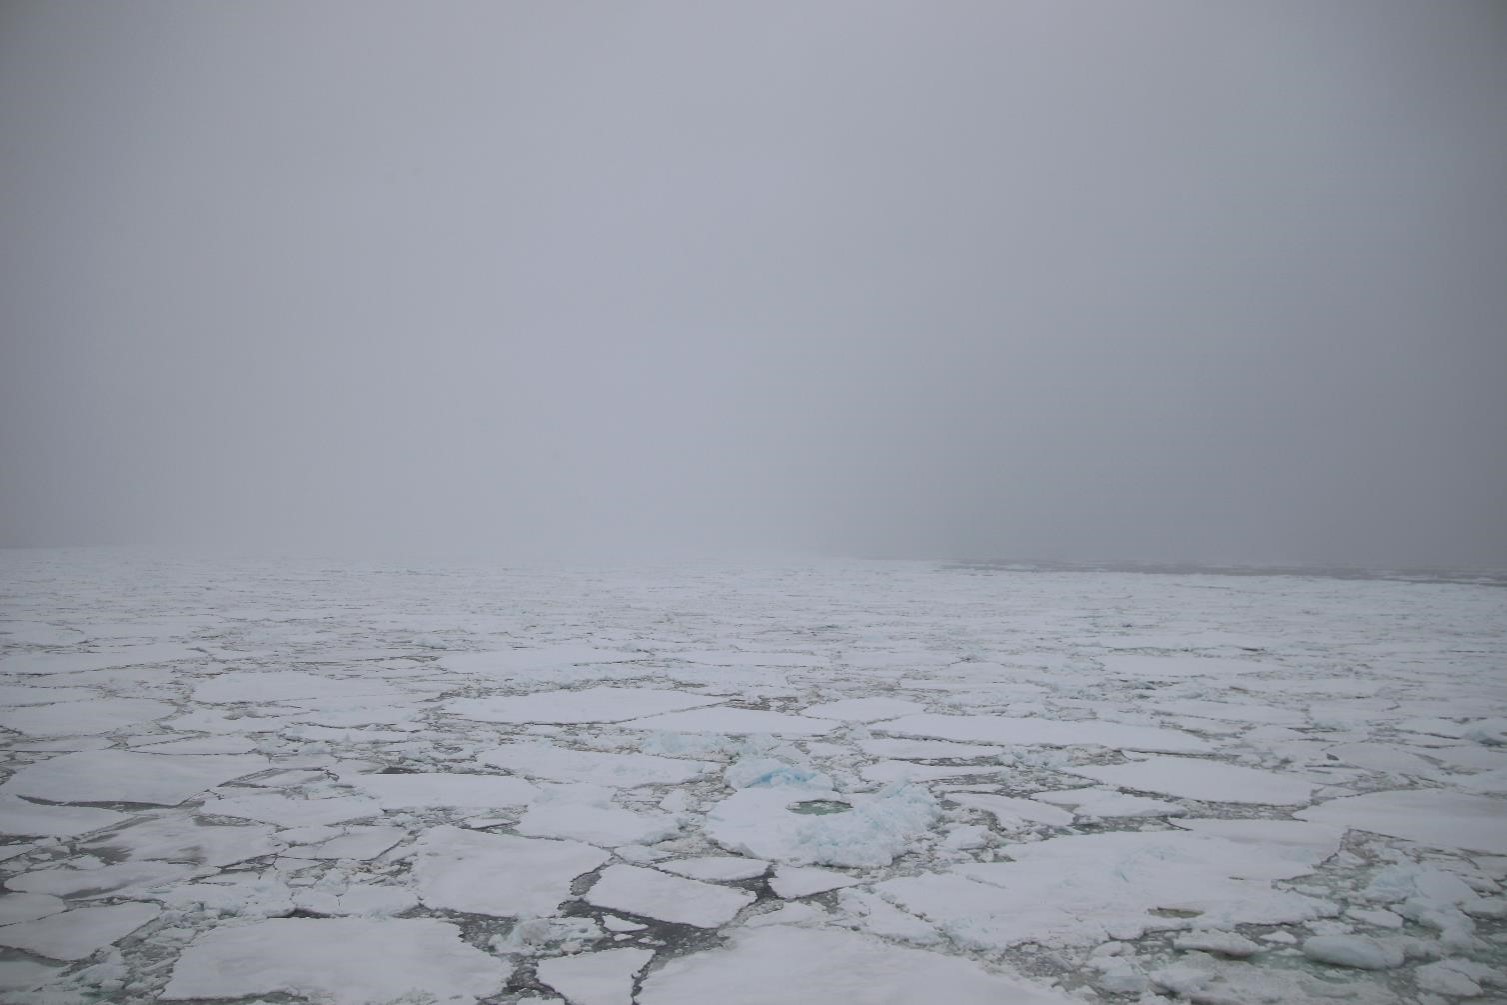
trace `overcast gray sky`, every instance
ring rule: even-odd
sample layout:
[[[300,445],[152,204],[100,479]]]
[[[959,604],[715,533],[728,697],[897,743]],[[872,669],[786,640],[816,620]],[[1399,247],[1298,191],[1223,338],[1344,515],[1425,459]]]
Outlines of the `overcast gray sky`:
[[[763,547],[882,555],[1347,563],[1507,564],[1507,7],[1495,2],[1171,3],[988,2],[30,3],[6,0],[0,27],[0,544],[133,542],[359,550],[474,548],[500,554]]]

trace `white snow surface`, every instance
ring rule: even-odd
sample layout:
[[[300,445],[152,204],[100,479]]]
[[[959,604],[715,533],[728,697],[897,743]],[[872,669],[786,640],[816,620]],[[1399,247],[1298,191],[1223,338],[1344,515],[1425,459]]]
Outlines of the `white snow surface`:
[[[0,614],[0,995],[7,1005],[287,998],[325,1004],[499,1001],[642,1005],[688,1002],[1126,1002],[1159,994],[1206,1002],[1346,1001],[1358,1005],[1489,1000],[1507,990],[1507,780],[1507,593],[1489,577],[1444,582],[1199,573],[1053,572],[901,562],[692,563],[604,569],[199,559],[87,550],[0,552],[7,607]]]

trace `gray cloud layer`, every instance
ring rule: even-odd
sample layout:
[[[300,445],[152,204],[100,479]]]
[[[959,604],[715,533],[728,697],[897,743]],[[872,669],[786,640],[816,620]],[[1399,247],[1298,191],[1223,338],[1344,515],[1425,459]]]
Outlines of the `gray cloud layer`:
[[[160,541],[370,549],[473,547],[515,553],[764,545],[904,555],[1485,564],[1507,559],[1507,21],[1497,3],[956,3],[8,4],[0,15],[0,331],[0,544]]]

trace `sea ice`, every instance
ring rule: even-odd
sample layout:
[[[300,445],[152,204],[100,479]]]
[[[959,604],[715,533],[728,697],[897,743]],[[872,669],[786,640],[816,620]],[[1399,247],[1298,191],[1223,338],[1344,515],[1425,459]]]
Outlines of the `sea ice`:
[[[129,667],[204,658],[204,653],[176,644],[163,643],[130,647],[111,652],[41,653],[18,654],[7,656],[0,664],[0,673],[34,675],[74,674],[120,667]]]
[[[109,827],[129,819],[125,814],[101,808],[38,804],[0,790],[0,834],[17,836],[54,837],[72,837]]]
[[[641,688],[596,687],[582,690],[561,689],[521,695],[455,699],[442,706],[446,712],[471,720],[507,724],[551,723],[562,724],[609,723],[720,703],[721,699],[692,693]]]
[[[264,826],[206,826],[181,816],[144,820],[96,838],[84,845],[85,850],[110,858],[130,860],[167,860],[207,866],[221,867],[270,854],[280,849],[281,845],[273,837],[273,828]]]
[[[1302,805],[1309,803],[1314,786],[1302,778],[1200,758],[1180,757],[1153,757],[1145,760],[1113,765],[1076,767],[1067,769],[1073,773],[1125,788],[1207,801],[1255,804]]]
[[[802,710],[802,714],[819,718],[846,721],[871,722],[883,719],[891,719],[910,714],[924,711],[924,706],[906,700],[881,697],[853,698],[809,706]]]
[[[946,795],[948,800],[963,806],[984,811],[994,817],[997,826],[1006,830],[1016,829],[1032,824],[1042,824],[1050,826],[1067,826],[1073,823],[1074,815],[1057,807],[1033,800],[983,793],[953,792]]]
[[[0,928],[0,945],[19,949],[54,960],[73,961],[85,959],[98,950],[117,941],[156,918],[162,910],[155,905],[131,903],[98,907],[77,908],[37,920]]]
[[[681,829],[681,820],[669,814],[637,812],[612,804],[613,790],[591,785],[579,784],[548,788],[525,812],[517,826],[518,833],[526,836],[567,838],[610,847],[629,844],[649,844],[671,837]]]
[[[1097,818],[1123,818],[1181,816],[1188,811],[1180,804],[1139,796],[1133,796],[1115,789],[1088,787],[1084,788],[1057,790],[1033,793],[1031,799],[1071,808],[1078,816]]]
[[[706,835],[722,847],[754,857],[798,865],[821,864],[852,867],[887,865],[898,855],[908,850],[939,816],[939,806],[927,790],[918,786],[889,787],[875,794],[839,794],[830,790],[789,786],[761,787],[744,788],[716,804],[708,813],[704,827]]]
[[[211,787],[269,767],[266,758],[255,755],[157,755],[110,749],[65,754],[24,767],[0,786],[0,795],[7,793],[58,802],[115,802],[176,805]]]
[[[166,1000],[243,998],[255,995],[287,994],[335,1005],[369,1005],[376,1002],[419,1001],[461,1004],[499,993],[511,970],[504,960],[463,943],[458,927],[435,919],[324,919],[278,918],[237,926],[221,926],[202,935],[184,950],[161,997]]]
[[[1310,959],[1337,966],[1368,970],[1384,970],[1399,967],[1404,961],[1404,951],[1398,946],[1359,935],[1321,935],[1306,939],[1302,945],[1302,953]]]
[[[291,858],[367,861],[376,857],[394,846],[406,836],[406,829],[395,827],[372,826],[350,828],[347,833],[319,843],[290,849],[285,854]]]
[[[633,979],[654,955],[650,950],[623,948],[541,960],[537,967],[539,979],[565,996],[572,1005],[632,1005]]]
[[[894,945],[870,936],[835,929],[814,929],[779,925],[735,931],[725,947],[675,958],[645,978],[639,997],[639,1005],[786,1005],[791,1002],[828,1002],[846,1005],[931,1005],[937,1001],[954,1005],[1071,1005],[1075,1000],[1054,991],[1035,988],[1021,980],[990,973],[972,961]]]
[[[248,819],[272,824],[284,828],[329,825],[381,815],[382,807],[376,800],[361,796],[308,799],[273,793],[258,793],[206,799],[199,810],[202,815]]]
[[[1067,746],[1090,745],[1142,751],[1176,753],[1199,753],[1211,750],[1209,743],[1192,734],[1167,728],[1131,725],[1100,720],[1062,720],[984,715],[949,715],[925,713],[874,724],[872,728],[881,733],[935,738],[964,742],[1015,745]]]
[[[760,877],[769,871],[770,864],[765,861],[738,856],[708,856],[696,858],[670,860],[659,864],[657,868],[692,879],[707,881],[736,881]]]
[[[769,881],[769,886],[776,895],[784,899],[796,899],[858,884],[861,880],[841,872],[825,869],[784,865],[776,866],[774,875]]]
[[[606,868],[585,896],[588,903],[609,910],[704,928],[716,928],[731,920],[741,909],[755,900],[753,893],[669,875],[653,869],[627,865],[614,865]]]
[[[12,709],[27,706],[84,701],[100,697],[100,692],[94,688],[32,686],[13,684],[0,684],[0,708]]]
[[[1333,824],[1411,840],[1433,847],[1507,855],[1507,800],[1440,789],[1418,789],[1375,792],[1323,802],[1294,814],[1306,820]]]
[[[572,880],[601,866],[610,856],[599,848],[573,841],[546,840],[470,831],[448,826],[428,828],[415,843],[413,873],[421,899],[427,906],[504,917],[534,917],[554,914],[560,903],[569,899]]]
[[[53,895],[31,893],[9,893],[0,896],[0,926],[36,920],[63,911],[66,907],[65,901]]]
[[[675,712],[638,719],[624,723],[625,728],[672,732],[724,734],[729,735],[766,734],[781,736],[809,736],[824,735],[837,727],[836,722],[770,711],[725,707],[718,707]]]
[[[614,753],[573,749],[550,743],[520,741],[482,752],[477,759],[480,763],[529,777],[559,782],[584,782],[625,788],[661,784],[682,784],[709,773],[714,766],[705,762],[636,753]]]
[[[146,861],[116,863],[93,868],[53,868],[39,869],[9,878],[5,886],[13,890],[80,899],[108,897],[121,898],[142,898],[190,878],[196,869],[186,864]]]
[[[885,880],[874,887],[881,896],[939,926],[960,944],[982,949],[997,949],[1023,942],[1082,945],[1139,936],[1148,931],[1188,927],[1192,918],[1201,927],[1229,928],[1242,923],[1275,924],[1308,920],[1336,913],[1338,908],[1328,902],[1273,888],[1270,881],[1306,874],[1338,847],[1295,846],[1273,848],[1178,831],[1077,834],[1008,847],[1013,861],[957,866],[944,873]]]
[[[300,698],[336,698],[344,700],[399,697],[404,693],[385,681],[367,677],[330,677],[298,671],[264,671],[232,670],[207,679],[195,687],[193,695],[195,701],[211,704],[230,704],[246,702],[266,704]]]
[[[160,701],[141,698],[102,698],[56,705],[37,705],[0,711],[0,726],[30,736],[70,736],[108,733],[170,715],[176,711],[176,706]]]
[[[524,805],[536,797],[538,790],[530,782],[513,776],[458,773],[401,773],[397,774],[345,774],[341,780],[375,798],[384,810],[429,808],[490,809]]]

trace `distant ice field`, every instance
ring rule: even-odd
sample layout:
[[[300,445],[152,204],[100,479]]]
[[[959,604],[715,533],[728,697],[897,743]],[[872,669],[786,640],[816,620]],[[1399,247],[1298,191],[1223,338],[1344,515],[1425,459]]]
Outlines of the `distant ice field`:
[[[195,560],[121,550],[0,551],[0,1004],[296,1001],[326,1005],[563,1002],[579,1005],[830,1003],[1482,1002],[1507,1000],[1507,594],[1491,575],[1254,575],[1251,570],[1060,568],[860,561],[716,562],[605,569]]]

